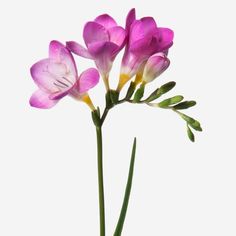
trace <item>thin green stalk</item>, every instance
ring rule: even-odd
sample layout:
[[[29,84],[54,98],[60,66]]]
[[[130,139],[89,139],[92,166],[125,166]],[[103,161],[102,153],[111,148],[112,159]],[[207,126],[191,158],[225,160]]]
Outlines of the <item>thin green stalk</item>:
[[[103,165],[102,146],[102,128],[101,126],[97,126],[96,128],[97,140],[97,155],[98,173],[98,178],[99,196],[99,203],[100,221],[100,236],[105,236],[105,208],[104,195],[103,176]]]

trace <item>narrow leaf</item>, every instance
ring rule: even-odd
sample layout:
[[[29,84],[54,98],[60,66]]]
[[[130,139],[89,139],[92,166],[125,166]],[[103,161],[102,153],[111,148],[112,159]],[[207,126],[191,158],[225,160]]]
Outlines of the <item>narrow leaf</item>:
[[[124,223],[127,210],[128,206],[129,200],[132,184],[132,180],[133,176],[135,159],[136,145],[136,139],[135,137],[133,144],[131,159],[130,164],[128,178],[126,186],[125,195],[123,200],[123,204],[121,210],[118,222],[116,227],[115,232],[113,236],[121,236],[122,231]]]

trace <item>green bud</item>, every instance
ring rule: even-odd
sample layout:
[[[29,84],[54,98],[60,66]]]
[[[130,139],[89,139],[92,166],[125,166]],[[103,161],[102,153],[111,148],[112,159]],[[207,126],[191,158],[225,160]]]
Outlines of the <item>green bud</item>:
[[[133,82],[131,82],[126,95],[125,98],[127,100],[131,98],[136,88],[136,84]]]
[[[170,82],[169,82],[163,85],[159,88],[156,89],[146,100],[146,102],[150,102],[158,98],[169,91],[175,87],[176,83],[177,82],[172,81]]]
[[[196,105],[196,102],[194,101],[186,101],[182,102],[172,107],[175,109],[178,110],[186,109]]]
[[[193,123],[189,123],[190,126],[197,131],[202,131],[202,129],[200,123],[200,121],[199,123],[196,119]]]
[[[202,131],[202,129],[200,124],[201,123],[196,120],[182,113],[179,113],[180,115],[189,125],[190,126],[197,131]]]
[[[136,103],[138,103],[140,101],[144,94],[145,84],[141,84],[139,88],[136,92],[134,96],[133,102]]]
[[[158,90],[159,92],[159,88],[158,88],[152,93],[151,94],[145,101],[148,102],[150,102],[158,98],[159,97]]]
[[[172,81],[170,82],[169,82],[165,84],[160,87],[160,93],[163,94],[167,93],[168,92],[175,87],[176,83],[177,82]]]
[[[184,99],[184,97],[180,95],[176,96],[175,96],[171,98],[166,99],[159,103],[158,104],[159,107],[164,108],[169,107],[171,105],[178,103]]]
[[[192,131],[187,124],[187,133],[189,138],[193,143],[195,141],[195,137]]]

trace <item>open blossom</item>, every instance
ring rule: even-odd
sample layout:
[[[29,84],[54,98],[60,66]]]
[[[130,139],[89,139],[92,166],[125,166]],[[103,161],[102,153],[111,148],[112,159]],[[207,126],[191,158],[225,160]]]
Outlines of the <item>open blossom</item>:
[[[76,42],[72,41],[67,42],[67,47],[74,53],[80,56],[91,59],[95,61],[96,65],[103,77],[106,86],[109,87],[107,79],[112,66],[114,60],[116,56],[124,46],[126,42],[126,31],[122,27],[118,26],[114,19],[108,15],[104,14],[99,16],[93,21],[87,22],[84,28],[83,32],[83,36],[87,49],[82,46]]]
[[[147,60],[147,62],[144,67],[142,79],[145,83],[148,83],[152,81],[165,71],[169,66],[170,65],[170,61],[164,53],[157,53],[153,55]]]
[[[92,68],[85,71],[79,76],[78,75],[77,70],[73,56],[70,52],[64,45],[57,41],[51,41],[49,48],[49,57],[45,59],[41,60],[33,65],[30,70],[32,78],[39,88],[30,98],[30,105],[34,107],[41,108],[50,108],[54,106],[60,99],[67,95],[69,95],[77,99],[84,99],[93,110],[93,106],[87,94],[88,90],[93,87],[98,83],[99,79],[99,75],[96,69]]]
[[[137,73],[142,73],[144,65],[150,56],[158,52],[166,53],[173,43],[173,38],[174,34],[171,29],[165,28],[157,27],[155,20],[151,17],[146,17],[136,20],[135,13],[135,9],[132,9],[129,13],[126,20],[126,29],[129,33],[128,43],[127,43],[125,52],[122,61],[120,80],[119,82],[118,89],[119,91],[123,86],[123,85]]]

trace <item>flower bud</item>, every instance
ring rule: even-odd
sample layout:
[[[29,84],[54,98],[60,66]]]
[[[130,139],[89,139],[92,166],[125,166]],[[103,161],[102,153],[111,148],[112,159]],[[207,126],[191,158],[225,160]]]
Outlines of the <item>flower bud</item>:
[[[170,62],[166,55],[163,53],[157,53],[155,54],[149,58],[145,66],[143,76],[143,81],[147,83],[151,82],[152,81],[156,78],[162,73],[169,67]]]

